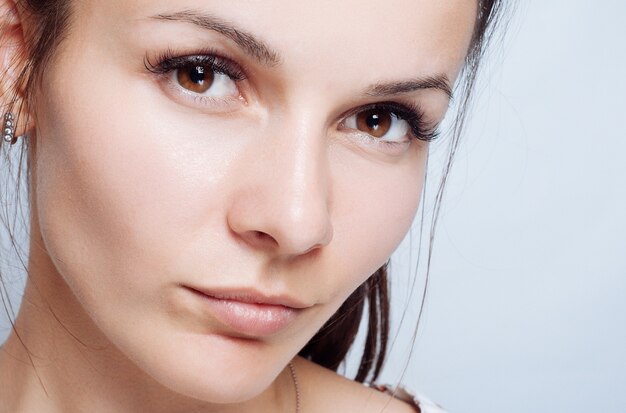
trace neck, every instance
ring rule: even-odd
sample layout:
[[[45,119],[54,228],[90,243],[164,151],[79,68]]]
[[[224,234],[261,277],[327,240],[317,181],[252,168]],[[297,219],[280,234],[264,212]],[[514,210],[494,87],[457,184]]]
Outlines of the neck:
[[[147,411],[158,413],[179,412],[227,413],[242,412],[294,412],[295,408],[292,379],[288,368],[282,372],[270,387],[253,399],[236,405],[220,405],[189,398],[164,387],[138,368],[107,339],[94,324],[49,260],[37,255],[38,248],[33,248],[29,267],[30,273],[23,300],[14,330],[0,351],[0,405],[15,413],[37,412],[44,413]],[[45,291],[45,297],[39,293]]]

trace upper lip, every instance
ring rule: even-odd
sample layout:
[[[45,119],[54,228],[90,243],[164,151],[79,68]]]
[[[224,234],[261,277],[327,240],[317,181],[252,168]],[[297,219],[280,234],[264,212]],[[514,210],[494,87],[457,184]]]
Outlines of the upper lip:
[[[241,288],[237,289],[215,288],[215,289],[185,285],[184,287],[198,293],[211,297],[219,299],[254,304],[282,306],[297,309],[304,309],[312,306],[286,294],[267,294],[254,289]]]

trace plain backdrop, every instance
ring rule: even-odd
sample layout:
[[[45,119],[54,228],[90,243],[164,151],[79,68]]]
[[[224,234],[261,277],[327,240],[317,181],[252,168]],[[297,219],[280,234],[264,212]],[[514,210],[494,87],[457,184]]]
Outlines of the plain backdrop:
[[[626,412],[626,132],[626,85],[623,74],[626,67],[626,3],[617,0],[598,2],[557,0],[547,1],[519,1],[505,40],[495,42],[479,84],[471,122],[464,135],[448,187],[437,231],[425,309],[415,343],[411,340],[424,284],[425,248],[418,254],[419,221],[392,261],[394,296],[394,344],[381,381],[397,384],[410,352],[414,353],[402,382],[444,405],[451,413],[481,413]],[[436,176],[446,149],[445,141],[433,145],[432,176]],[[432,211],[433,179],[423,208],[427,215]],[[14,301],[19,301],[19,279],[8,287]],[[0,314],[0,341],[9,324]],[[419,257],[416,286],[409,279]],[[345,373],[353,372],[356,359],[353,355]],[[396,331],[401,314],[406,314],[400,333]]]
[[[452,174],[437,231],[425,311],[405,383],[431,397],[452,412],[483,413],[626,412],[626,120],[626,1],[593,2],[560,0],[546,1],[519,1],[505,41],[495,44],[480,82],[470,128],[465,132]],[[406,320],[383,379],[396,384],[399,368],[405,364],[408,331],[415,318]],[[396,256],[396,293],[403,294],[408,264],[407,242]],[[417,314],[415,301],[411,303],[407,314]]]

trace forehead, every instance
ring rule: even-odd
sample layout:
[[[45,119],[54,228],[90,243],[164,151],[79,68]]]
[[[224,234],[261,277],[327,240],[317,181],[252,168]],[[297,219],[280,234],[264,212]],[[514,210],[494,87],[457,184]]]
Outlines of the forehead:
[[[330,73],[334,71],[392,73],[399,75],[427,75],[433,73],[445,73],[451,80],[456,77],[468,48],[476,18],[477,0],[317,0],[313,1],[291,0],[114,0],[107,1],[84,0],[75,3],[78,15],[97,16],[100,21],[115,24],[120,30],[130,36],[134,26],[148,24],[154,29],[159,25],[172,23],[151,21],[150,16],[190,11],[213,15],[250,33],[278,52],[283,62],[303,74],[309,68],[318,68],[322,62]]]

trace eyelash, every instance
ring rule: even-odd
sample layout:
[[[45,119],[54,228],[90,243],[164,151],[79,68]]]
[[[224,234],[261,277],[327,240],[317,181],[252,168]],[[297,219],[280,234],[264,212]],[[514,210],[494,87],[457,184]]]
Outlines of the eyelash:
[[[175,70],[195,65],[205,66],[217,73],[224,74],[236,82],[244,81],[247,77],[242,67],[231,59],[221,56],[216,50],[210,49],[203,50],[188,54],[181,54],[168,49],[153,60],[147,55],[144,59],[144,66],[150,72],[157,75],[166,75]],[[430,142],[435,140],[439,135],[438,125],[428,125],[425,121],[425,112],[419,105],[393,102],[380,102],[359,107],[349,113],[350,116],[369,110],[386,111],[395,115],[398,119],[406,121],[409,125],[413,138],[421,141]],[[385,144],[395,145],[398,143],[381,141]]]
[[[230,59],[219,55],[216,51],[210,49],[197,52],[192,54],[182,55],[178,54],[169,49],[152,60],[147,55],[144,60],[144,65],[149,72],[159,75],[165,75],[175,70],[184,68],[195,65],[205,66],[216,72],[230,77],[233,81],[237,82],[247,79],[244,70],[236,63]]]

